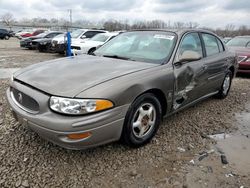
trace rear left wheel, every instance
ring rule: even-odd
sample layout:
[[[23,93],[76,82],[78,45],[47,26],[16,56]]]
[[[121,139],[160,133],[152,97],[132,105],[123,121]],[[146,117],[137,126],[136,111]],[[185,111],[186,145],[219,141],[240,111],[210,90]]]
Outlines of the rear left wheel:
[[[226,74],[222,84],[221,89],[220,89],[218,94],[217,95],[218,98],[223,99],[227,97],[230,90],[232,81],[233,75],[231,71],[227,71],[229,72]]]
[[[9,40],[10,37],[7,35],[3,38],[6,40]]]
[[[160,124],[162,112],[160,103],[159,100],[152,94],[148,93],[142,95],[136,99],[130,107],[125,118],[125,122],[123,128],[121,139],[124,143],[132,147],[139,147],[144,145],[150,141],[156,133]]]

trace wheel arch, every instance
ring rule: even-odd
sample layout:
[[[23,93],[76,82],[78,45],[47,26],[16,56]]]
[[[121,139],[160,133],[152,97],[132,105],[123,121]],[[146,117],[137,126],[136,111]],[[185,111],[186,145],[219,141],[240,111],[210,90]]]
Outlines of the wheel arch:
[[[167,112],[167,101],[166,97],[164,93],[161,89],[155,88],[151,88],[153,89],[149,89],[139,94],[134,100],[134,101],[142,95],[148,93],[150,93],[154,95],[159,101],[161,105],[162,111],[162,116],[165,116]]]
[[[95,52],[96,48],[97,47],[93,47],[88,50],[88,54],[90,54],[90,52],[94,50]]]
[[[229,69],[232,73],[233,77],[235,74],[235,70],[234,66],[230,66]]]

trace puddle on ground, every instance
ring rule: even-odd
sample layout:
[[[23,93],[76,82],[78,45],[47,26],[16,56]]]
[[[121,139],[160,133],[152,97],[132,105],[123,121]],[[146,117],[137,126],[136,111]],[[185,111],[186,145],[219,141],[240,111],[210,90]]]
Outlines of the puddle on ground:
[[[221,133],[221,134],[210,135],[207,137],[211,137],[210,138],[218,141],[221,140],[225,139],[230,137],[230,135],[225,133]]]
[[[18,70],[20,69],[18,68],[0,68],[0,79],[3,79],[10,78],[12,74]]]
[[[218,141],[216,146],[219,150],[225,154],[229,163],[239,174],[244,175],[250,175],[250,121],[250,105],[246,105],[246,110],[247,111],[236,114],[236,121],[238,129],[238,131],[232,134],[224,134],[210,135],[209,137],[214,139]]]

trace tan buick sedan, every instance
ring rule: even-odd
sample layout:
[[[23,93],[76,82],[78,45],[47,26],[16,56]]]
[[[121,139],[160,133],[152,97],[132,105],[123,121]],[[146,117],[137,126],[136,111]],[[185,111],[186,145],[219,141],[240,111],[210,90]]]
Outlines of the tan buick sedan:
[[[96,50],[92,55],[85,55],[60,59],[39,63],[20,70],[14,74],[7,92],[7,98],[14,115],[21,124],[25,124],[44,138],[63,147],[71,149],[82,149],[96,146],[110,142],[120,140],[131,147],[139,147],[149,142],[156,133],[161,123],[161,119],[211,96],[215,95],[220,98],[224,98],[228,95],[233,77],[237,69],[237,63],[235,55],[228,51],[219,37],[210,32],[202,30],[180,30],[176,31],[158,30],[141,30],[123,33]]]

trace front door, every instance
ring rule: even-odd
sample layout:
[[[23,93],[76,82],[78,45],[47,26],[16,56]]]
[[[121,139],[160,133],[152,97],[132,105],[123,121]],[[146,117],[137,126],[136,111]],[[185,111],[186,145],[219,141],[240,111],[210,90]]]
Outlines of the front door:
[[[206,66],[203,60],[204,54],[200,37],[197,32],[192,32],[186,34],[183,36],[178,49],[177,52],[174,65],[175,85],[174,92],[174,96],[173,109],[176,110],[181,107],[201,97],[206,94],[206,86],[207,77],[205,73],[206,71]],[[202,59],[194,61],[188,62],[176,63],[185,51],[191,51],[199,54]]]

